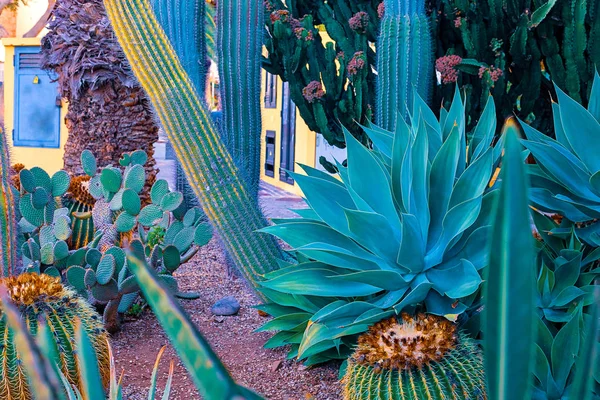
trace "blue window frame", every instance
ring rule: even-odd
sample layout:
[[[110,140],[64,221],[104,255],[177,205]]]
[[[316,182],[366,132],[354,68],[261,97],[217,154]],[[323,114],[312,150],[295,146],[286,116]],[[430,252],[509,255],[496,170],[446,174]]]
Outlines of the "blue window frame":
[[[60,98],[58,94],[57,84],[48,73],[40,68],[40,62],[41,56],[39,47],[16,47],[14,61],[15,71],[14,116],[13,146],[25,147],[60,148]]]

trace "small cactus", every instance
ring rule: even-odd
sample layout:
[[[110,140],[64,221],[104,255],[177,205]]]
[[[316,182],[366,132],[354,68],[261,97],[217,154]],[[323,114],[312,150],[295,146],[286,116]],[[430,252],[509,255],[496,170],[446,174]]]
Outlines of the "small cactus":
[[[103,383],[107,386],[109,378],[109,367],[108,336],[102,325],[101,319],[91,306],[72,291],[61,284],[60,279],[43,274],[26,273],[18,276],[0,279],[0,284],[6,288],[10,298],[21,314],[30,333],[36,335],[42,320],[48,325],[56,341],[59,352],[57,359],[53,361],[61,370],[70,383],[81,389],[82,382],[76,358],[77,350],[74,337],[76,321],[80,320],[83,327],[90,339],[98,360],[98,365]],[[24,369],[20,361],[23,357],[16,348],[13,335],[7,326],[4,314],[0,312],[0,329],[1,335],[0,344],[4,351],[3,361],[0,365],[0,398],[28,400],[33,398]]]
[[[348,361],[346,373],[342,380],[344,400],[362,400],[373,399],[392,400],[438,398],[473,400],[486,399],[486,390],[482,354],[476,343],[465,334],[457,331],[457,326],[442,317],[420,314],[416,318],[403,313],[399,319],[395,317],[377,323],[358,339],[358,346]]]
[[[93,240],[94,234],[94,228],[93,221],[90,217],[90,213],[95,203],[95,199],[91,195],[88,188],[91,177],[84,175],[72,178],[69,188],[62,200],[63,207],[69,208],[69,213],[72,217],[71,222],[72,235],[68,242],[70,248],[75,250],[83,247]]]

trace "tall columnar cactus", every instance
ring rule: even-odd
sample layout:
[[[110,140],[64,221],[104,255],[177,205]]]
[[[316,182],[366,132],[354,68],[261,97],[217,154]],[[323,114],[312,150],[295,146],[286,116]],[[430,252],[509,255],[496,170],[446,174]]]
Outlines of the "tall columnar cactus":
[[[442,399],[479,400],[486,399],[486,386],[483,368],[483,356],[476,342],[463,333],[457,331],[456,326],[444,318],[421,314],[416,317],[403,314],[400,319],[395,317],[379,322],[371,327],[368,332],[359,337],[357,348],[349,360],[345,375],[342,381],[344,400],[369,400],[373,399],[390,400]]]
[[[438,98],[447,98],[451,87],[448,83],[458,81],[471,95],[467,100],[467,107],[473,116],[484,107],[488,92],[493,93],[500,111],[498,116],[501,120],[515,113],[521,118],[545,133],[552,132],[552,105],[546,93],[553,90],[551,81],[577,101],[587,106],[594,70],[600,63],[600,8],[597,1],[556,0],[533,2],[522,0],[506,2],[499,0],[487,0],[472,2],[457,0],[442,0],[436,14],[439,29],[436,54],[438,58],[436,64],[441,75],[441,83],[437,92]]]
[[[132,64],[133,71],[151,99],[164,128],[175,150],[190,183],[198,197],[206,214],[217,229],[236,265],[253,286],[257,286],[264,273],[277,268],[276,259],[281,253],[273,239],[254,233],[265,225],[265,221],[231,156],[223,143],[217,130],[167,38],[155,18],[148,0],[105,0],[105,4],[117,36]]]
[[[16,198],[12,184],[11,173],[12,169],[10,164],[8,147],[6,141],[5,135],[1,131],[0,138],[0,235],[0,255],[1,269],[0,276],[9,276],[15,273],[17,256],[16,247],[17,228],[16,223],[17,219],[16,214]]]
[[[88,188],[90,177],[85,175],[73,177],[70,183],[68,191],[62,199],[62,206],[68,208],[71,217],[71,226],[72,234],[68,241],[69,248],[76,250],[85,246],[94,239],[94,225],[91,216],[91,212],[95,203],[95,199],[91,195]]]
[[[321,133],[330,145],[345,147],[345,140],[342,125],[363,143],[368,140],[357,123],[365,125],[372,119],[374,104],[375,75],[371,66],[375,66],[375,53],[371,44],[376,41],[380,17],[377,10],[382,0],[368,0],[362,1],[348,0],[329,2],[322,0],[299,0],[295,1],[267,0],[265,24],[269,33],[266,39],[267,56],[264,61],[264,68],[289,83],[291,97],[305,122],[312,131]],[[321,36],[322,27],[333,41]]]
[[[221,130],[223,140],[247,185],[247,189],[257,202],[260,177],[260,157],[261,113],[260,93],[261,87],[261,57],[263,41],[263,0],[219,0],[217,4],[217,47],[219,63],[220,91],[223,116]]]
[[[406,118],[412,106],[412,98],[415,91],[425,100],[429,98],[433,73],[433,50],[431,30],[428,17],[425,11],[425,0],[384,0],[385,12],[381,24],[377,50],[377,72],[376,117],[377,125],[389,130],[394,130],[398,114]]]
[[[36,335],[42,322],[50,327],[59,350],[52,362],[56,364],[71,384],[75,385],[81,389],[82,380],[76,359],[77,349],[74,338],[76,320],[81,321],[81,325],[88,335],[98,358],[98,365],[104,385],[108,383],[109,369],[108,335],[104,329],[100,318],[93,308],[73,291],[64,287],[58,278],[30,273],[26,273],[18,276],[0,279],[0,284],[6,288],[11,301],[18,309],[30,333]],[[25,356],[16,348],[14,335],[9,332],[3,311],[0,315],[0,344],[3,350],[3,359],[0,365],[0,399],[17,399],[28,400],[33,398],[21,361]]]
[[[206,64],[205,25],[204,23],[206,0],[151,0],[152,7],[158,20],[174,48],[186,72],[200,94],[204,93],[207,69]]]

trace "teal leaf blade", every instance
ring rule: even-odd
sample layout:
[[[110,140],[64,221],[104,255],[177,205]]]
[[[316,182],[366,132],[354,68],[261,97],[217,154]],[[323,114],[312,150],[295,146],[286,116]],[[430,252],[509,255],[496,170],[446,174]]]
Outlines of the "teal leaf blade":
[[[527,198],[528,184],[526,179],[525,168],[521,158],[521,147],[518,141],[518,129],[514,120],[510,120],[505,128],[506,140],[505,154],[502,167],[502,185],[498,199],[491,241],[495,244],[490,256],[485,296],[486,308],[484,327],[485,366],[488,380],[489,396],[490,400],[529,400],[535,335],[534,314],[534,254]]]

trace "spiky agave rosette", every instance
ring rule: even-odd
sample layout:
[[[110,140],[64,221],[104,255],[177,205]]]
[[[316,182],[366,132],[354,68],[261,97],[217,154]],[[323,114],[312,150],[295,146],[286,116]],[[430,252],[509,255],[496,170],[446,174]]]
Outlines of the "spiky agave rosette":
[[[83,299],[76,295],[74,291],[61,285],[60,279],[43,274],[26,273],[17,276],[0,279],[0,286],[5,287],[11,300],[21,313],[31,334],[36,335],[41,320],[48,325],[56,341],[59,359],[54,360],[70,383],[81,388],[81,379],[76,358],[75,335],[76,321],[80,321],[89,337],[96,352],[103,383],[108,384],[110,367],[109,363],[108,336],[96,311]],[[0,343],[3,361],[0,365],[0,398],[28,400],[32,398],[24,369],[20,362],[21,357],[15,345],[12,334],[3,318],[0,318]]]
[[[293,174],[311,208],[297,211],[299,218],[273,221],[277,224],[263,230],[287,242],[298,254],[298,263],[266,275],[262,290],[272,303],[258,308],[276,317],[260,329],[281,331],[267,343],[268,347],[292,344],[290,356],[305,359],[311,364],[346,356],[355,341],[355,335],[367,330],[370,325],[398,313],[423,308],[429,313],[454,318],[476,304],[481,278],[479,272],[488,264],[487,239],[490,229],[490,210],[497,193],[491,185],[501,154],[501,144],[492,145],[495,132],[496,118],[492,98],[473,133],[466,135],[464,106],[457,90],[450,110],[442,109],[440,121],[417,95],[408,123],[399,117],[396,132],[391,132],[372,126],[365,129],[373,141],[373,149],[368,149],[348,134],[348,167],[339,165],[339,180],[323,172],[304,166],[307,175]]]
[[[458,331],[456,325],[441,317],[421,314],[415,317],[404,314],[399,318],[393,317],[375,324],[364,334],[359,337],[357,348],[348,361],[346,372],[342,380],[344,400],[364,400],[377,398],[384,400],[423,399],[486,399],[486,388],[482,353],[476,343],[465,334]]]

